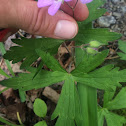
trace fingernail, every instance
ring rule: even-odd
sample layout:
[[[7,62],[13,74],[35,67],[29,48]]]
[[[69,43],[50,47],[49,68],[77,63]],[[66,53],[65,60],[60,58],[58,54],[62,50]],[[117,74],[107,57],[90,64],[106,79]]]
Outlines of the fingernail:
[[[75,36],[77,33],[77,25],[75,23],[65,20],[60,20],[60,22],[59,20],[57,24],[54,32],[55,36],[65,39],[70,39],[74,37],[75,37]]]

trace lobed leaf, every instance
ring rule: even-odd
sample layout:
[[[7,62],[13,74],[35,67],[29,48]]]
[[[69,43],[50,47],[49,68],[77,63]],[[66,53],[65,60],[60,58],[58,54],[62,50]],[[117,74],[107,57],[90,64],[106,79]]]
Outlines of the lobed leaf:
[[[4,85],[5,86],[10,87],[14,89],[20,89],[24,91],[30,90],[32,89],[36,89],[45,87],[53,84],[56,83],[60,82],[64,80],[65,73],[60,72],[56,71],[53,72],[49,71],[41,70],[33,80],[33,78],[36,72],[36,69],[30,69],[30,72],[32,73],[22,73],[18,75],[20,76],[11,78],[10,79],[1,81],[0,84]]]
[[[80,112],[80,107],[78,99],[79,101],[79,99],[76,87],[72,76],[71,75],[67,75],[65,81],[64,86],[63,84],[62,90],[58,103],[54,112],[52,115],[52,119],[53,119],[59,116],[58,120],[56,124],[56,126],[62,126],[66,125],[64,126],[70,125],[68,126],[72,126],[76,125],[74,123],[74,121],[77,113],[78,115]],[[62,121],[62,123],[64,124],[60,125]],[[64,103],[65,101],[65,105]]]
[[[97,67],[102,63],[103,63],[105,58],[106,58],[108,54],[108,50],[102,51],[103,52],[96,54],[98,55],[89,55],[84,51],[80,49],[78,51],[79,55],[76,56],[81,59],[78,59],[79,61],[76,66],[76,68],[73,72],[72,70],[72,74],[77,75],[79,73],[80,74],[81,73],[82,74],[87,73],[93,70]]]
[[[111,112],[107,112],[106,114],[105,112],[105,117],[107,124],[107,126],[124,126],[122,125],[126,123],[126,119],[122,116],[120,116]]]
[[[53,39],[49,38],[35,39],[29,39],[23,38],[20,40],[18,39],[12,40],[13,42],[19,45],[20,46],[15,46],[10,48],[10,51],[6,51],[8,52],[4,55],[4,58],[9,60],[11,61],[12,59],[13,63],[16,63],[24,59],[26,60],[22,63],[22,64],[21,68],[25,68],[32,64],[33,62],[37,60],[38,56],[35,50],[38,49],[40,49],[44,51],[51,52],[49,53],[54,54],[56,53],[59,46],[63,41],[64,40]],[[47,44],[48,42],[48,46]]]
[[[126,99],[125,101],[126,97],[126,87],[124,88],[122,88],[120,92],[117,94],[115,98],[107,103],[105,107],[109,110],[121,109],[126,108]]]
[[[121,86],[119,82],[126,82],[126,69],[124,70],[120,70],[119,72],[119,68],[116,67],[115,69],[113,65],[108,65],[106,66],[105,66],[94,71],[87,74],[86,73],[82,74],[78,72],[79,73],[73,74],[74,78],[76,81],[92,87],[105,90],[111,90],[109,89],[114,90],[115,88],[115,86]]]
[[[88,29],[90,28],[85,29],[81,28],[80,30],[79,28],[79,31],[77,35],[73,40],[77,42],[77,45],[80,45],[86,43],[90,43],[88,42],[93,41],[95,40],[106,45],[108,42],[109,41],[113,41],[119,39],[121,36],[121,34],[114,32],[110,32],[109,29],[104,28],[100,29],[99,28],[95,29]]]
[[[121,41],[118,42],[119,48],[122,52],[118,52],[117,54],[119,55],[121,60],[126,60],[126,42],[124,41],[119,40]]]
[[[54,71],[60,71],[65,72],[65,71],[61,66],[55,58],[54,60],[54,57],[50,55],[50,54],[39,49],[35,51],[37,52],[37,54],[41,57],[45,65],[49,68]]]
[[[110,101],[111,101],[114,96],[116,90],[116,86],[115,89],[112,91],[105,91],[104,93],[104,97],[103,95],[104,102],[103,106],[105,109],[106,104]]]
[[[55,125],[56,126],[75,126],[75,123],[73,119],[69,119],[68,117],[65,118],[59,117]]]
[[[104,118],[105,111],[104,113],[104,109],[98,109],[98,126],[103,126],[105,117]]]
[[[99,117],[98,120],[99,118],[98,122],[98,126],[103,126],[104,118],[106,120],[107,126],[124,126],[122,125],[126,123],[126,119],[122,116],[120,116],[111,112],[110,112],[106,109],[99,109],[98,116]]]

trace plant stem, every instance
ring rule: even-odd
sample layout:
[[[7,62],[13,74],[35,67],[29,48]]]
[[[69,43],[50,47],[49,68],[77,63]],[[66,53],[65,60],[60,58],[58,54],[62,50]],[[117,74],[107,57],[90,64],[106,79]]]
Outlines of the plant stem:
[[[85,85],[80,83],[78,83],[78,89],[80,100],[82,111],[82,115],[83,119],[82,122],[82,126],[95,126],[99,125],[97,123],[97,91],[96,89]]]
[[[26,98],[26,94],[25,91],[23,91],[19,89],[19,94],[21,102],[25,102]]]

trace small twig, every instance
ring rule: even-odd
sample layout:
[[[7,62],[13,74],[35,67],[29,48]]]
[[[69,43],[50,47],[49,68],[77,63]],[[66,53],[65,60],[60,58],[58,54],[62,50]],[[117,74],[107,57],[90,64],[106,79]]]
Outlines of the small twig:
[[[0,64],[0,68],[4,62],[4,61],[3,57],[2,60]]]
[[[119,56],[115,56],[113,57],[108,57],[104,59],[112,59],[119,58]]]
[[[68,48],[67,47],[67,46],[65,42],[64,43],[63,42],[64,46],[70,55],[71,55],[71,54]]]
[[[21,37],[25,37],[24,36],[19,30],[18,32]]]
[[[43,95],[52,101],[57,104],[60,94],[59,95],[56,91],[49,87],[45,87],[44,92],[43,90]]]
[[[72,48],[81,48],[85,46],[88,46],[90,44],[83,44],[80,46],[72,46]]]
[[[69,65],[68,72],[69,74],[71,72],[71,68],[73,61],[71,61]]]

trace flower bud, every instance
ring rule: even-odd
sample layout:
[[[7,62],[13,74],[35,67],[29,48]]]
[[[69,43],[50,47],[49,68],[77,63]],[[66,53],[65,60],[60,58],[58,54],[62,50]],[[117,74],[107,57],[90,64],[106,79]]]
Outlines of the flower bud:
[[[95,48],[87,47],[86,50],[88,54],[94,54],[98,53],[97,49]]]
[[[92,41],[89,43],[90,47],[96,47],[96,48],[100,46],[101,45],[103,44],[97,41]]]

